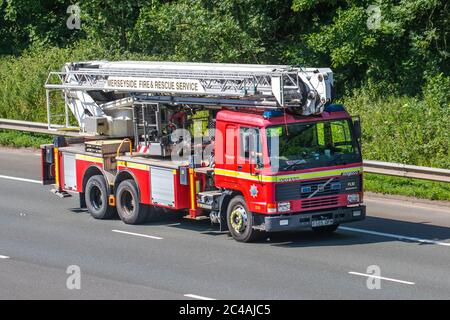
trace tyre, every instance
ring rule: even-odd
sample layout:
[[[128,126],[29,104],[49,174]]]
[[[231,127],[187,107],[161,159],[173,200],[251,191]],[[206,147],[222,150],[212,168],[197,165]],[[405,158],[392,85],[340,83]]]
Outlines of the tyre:
[[[108,201],[108,191],[106,181],[102,175],[95,175],[90,177],[86,185],[84,194],[86,206],[92,216],[96,219],[109,219],[115,216],[115,211],[113,207],[109,206]]]
[[[156,222],[162,220],[163,216],[165,211],[161,208],[156,206],[150,206],[148,207],[147,216],[147,221],[152,222]]]
[[[132,180],[123,180],[119,185],[116,192],[116,205],[118,214],[120,218],[124,223],[129,224],[138,224],[143,223],[147,219],[148,213],[148,206],[140,203],[138,189],[135,182]]]
[[[339,224],[335,224],[335,225],[324,226],[320,227],[313,227],[312,229],[314,232],[326,234],[332,233],[336,231],[339,226]]]
[[[231,234],[234,239],[240,242],[249,242],[253,241],[257,239],[261,236],[262,232],[258,230],[253,229],[253,214],[249,211],[244,198],[241,196],[236,196],[231,199],[228,205],[227,212],[227,222],[228,228]]]

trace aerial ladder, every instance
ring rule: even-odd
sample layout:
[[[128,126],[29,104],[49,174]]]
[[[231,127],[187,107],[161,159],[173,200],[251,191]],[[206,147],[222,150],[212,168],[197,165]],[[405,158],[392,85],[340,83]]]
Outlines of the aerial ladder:
[[[330,68],[306,68],[284,65],[217,64],[209,63],[153,62],[124,61],[120,62],[95,61],[66,63],[61,71],[49,73],[46,83],[48,123],[49,128],[55,127],[52,123],[52,115],[49,96],[51,91],[61,90],[64,96],[66,125],[69,126],[69,111],[72,113],[82,133],[116,137],[134,137],[136,149],[140,144],[147,150],[152,149],[157,155],[165,152],[159,148],[148,148],[153,141],[150,136],[161,138],[163,125],[161,121],[170,120],[176,110],[205,108],[210,109],[222,108],[280,110],[306,116],[320,114],[331,99],[332,92],[333,76]]]

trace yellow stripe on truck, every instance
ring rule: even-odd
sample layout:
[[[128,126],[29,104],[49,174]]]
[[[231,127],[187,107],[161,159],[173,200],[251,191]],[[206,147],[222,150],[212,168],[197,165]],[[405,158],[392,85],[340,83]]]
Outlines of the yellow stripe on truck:
[[[341,175],[345,173],[352,173],[350,172],[358,173],[362,173],[362,167],[356,167],[340,169],[328,170],[312,172],[295,174],[274,176],[264,175],[257,176],[246,173],[231,170],[219,169],[215,169],[214,172],[217,175],[236,177],[239,178],[256,181],[273,182],[286,182],[300,180],[315,178],[321,178],[325,177]]]
[[[55,171],[55,184],[58,188],[60,187],[59,180],[59,153],[58,148],[54,147],[54,153]]]
[[[149,166],[147,165],[136,163],[134,163],[126,161],[118,161],[117,164],[119,166],[136,169],[143,170],[149,171]]]
[[[103,163],[103,158],[99,157],[89,156],[81,154],[76,154],[76,159],[79,160],[87,161],[92,162],[99,163]]]
[[[189,172],[190,190],[191,206],[191,210],[195,210],[196,206],[195,207],[195,202],[196,186],[194,180],[194,170],[195,169],[189,168]]]

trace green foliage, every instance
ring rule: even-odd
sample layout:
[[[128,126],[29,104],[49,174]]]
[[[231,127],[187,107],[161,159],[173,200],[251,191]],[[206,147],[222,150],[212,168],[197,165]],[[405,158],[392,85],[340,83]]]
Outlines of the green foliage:
[[[221,13],[214,9],[205,8],[200,1],[187,0],[147,8],[142,11],[136,24],[132,41],[132,49],[148,53],[162,59],[183,61],[240,62],[257,62],[257,56],[262,50],[257,41],[242,30],[237,22],[230,13],[226,12]]]
[[[47,78],[49,71],[59,70],[65,62],[72,61],[73,59],[98,58],[95,48],[90,44],[88,47],[77,46],[76,49],[60,49],[55,47],[39,46],[35,46],[26,51],[25,50],[19,58],[10,57],[2,58],[0,66],[0,118],[19,119],[33,121],[45,121],[46,117],[44,84]]]
[[[39,148],[39,146],[43,144],[47,144],[52,142],[52,137],[44,134],[29,133],[17,131],[7,130],[0,130],[0,146],[21,147],[26,147]]]
[[[80,1],[81,15],[81,30],[69,30],[66,26],[68,2],[63,0],[0,0],[0,53],[18,54],[32,45],[54,45],[68,48],[81,39],[87,39],[107,50],[137,54],[150,55],[155,59],[202,61],[272,63],[332,66],[335,72],[337,93],[341,96],[366,83],[384,81],[397,92],[415,95],[428,77],[442,72],[448,75],[449,71],[448,33],[449,17],[449,4],[442,0],[326,0],[180,0],[176,1],[154,0],[126,0],[122,1],[104,0]],[[374,5],[378,7],[380,15],[379,23],[370,23],[377,16],[369,8]]]
[[[73,30],[69,30],[66,26],[66,21],[69,16],[66,11],[69,4],[64,0],[32,0],[0,0],[0,54],[18,54],[27,49],[30,45],[43,44],[63,45],[71,43],[84,36],[83,31]]]
[[[142,8],[151,8],[159,2],[158,0],[127,0],[123,1],[107,0],[89,0],[80,3],[82,25],[82,29],[86,32],[88,39],[91,39],[100,44],[105,48],[109,50],[128,50],[134,26]]]
[[[45,92],[44,85],[50,71],[60,70],[65,63],[70,61],[131,59],[144,60],[149,58],[145,56],[137,54],[122,54],[118,51],[108,50],[104,49],[100,44],[90,41],[83,40],[78,42],[72,46],[65,48],[59,48],[51,46],[42,46],[36,45],[25,51],[18,58],[9,56],[0,59],[0,118],[7,118],[42,122],[46,122],[46,111]],[[56,106],[54,114],[61,114],[63,111],[63,103],[61,95],[54,93],[52,96],[52,106]]]
[[[367,191],[386,194],[395,194],[425,199],[450,201],[450,184],[442,182],[427,181],[423,180],[388,176],[372,174],[364,174],[364,189]]]
[[[448,83],[449,77],[438,76],[430,80],[426,87],[428,91],[424,98],[393,95],[385,95],[381,87],[367,86],[357,90],[350,96],[342,99],[350,113],[361,117],[363,132],[363,154],[365,159],[369,159],[445,168],[450,168],[450,102],[448,90],[442,88],[442,83]]]
[[[333,67],[337,75],[339,92],[351,89],[365,82],[373,80],[378,81],[382,80],[394,84],[396,92],[415,95],[428,75],[438,73],[442,71],[448,74],[449,70],[448,58],[449,9],[447,1],[431,0],[391,0],[363,1],[345,0],[338,3],[333,1],[327,2],[329,6],[333,5],[333,13],[331,22],[323,21],[318,30],[302,35],[309,49],[314,51],[321,55],[321,61]],[[294,0],[293,9],[299,12],[323,8],[325,2],[306,0]],[[376,5],[379,9],[379,24],[375,23],[371,19],[377,17],[376,11],[368,10],[369,5]]]

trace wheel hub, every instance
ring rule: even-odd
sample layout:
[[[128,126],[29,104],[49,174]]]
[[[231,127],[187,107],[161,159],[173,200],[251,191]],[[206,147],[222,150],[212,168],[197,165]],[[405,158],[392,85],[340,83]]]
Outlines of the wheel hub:
[[[134,210],[135,204],[134,202],[134,198],[130,192],[126,191],[124,191],[121,196],[121,205],[124,212],[127,216],[131,216]]]
[[[102,206],[103,202],[102,201],[102,193],[100,189],[96,186],[93,186],[90,191],[90,196],[91,202],[95,209],[99,210]]]
[[[235,207],[231,213],[230,218],[231,225],[234,230],[239,233],[241,233],[246,229],[247,225],[247,215],[246,211],[241,205]]]

